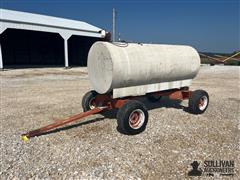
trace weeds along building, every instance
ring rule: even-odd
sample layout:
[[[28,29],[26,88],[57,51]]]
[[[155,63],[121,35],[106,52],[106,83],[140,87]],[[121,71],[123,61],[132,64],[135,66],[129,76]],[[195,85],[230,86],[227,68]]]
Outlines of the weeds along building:
[[[61,18],[43,15],[29,13],[9,10],[4,9],[0,9],[0,67],[1,69],[8,66],[18,67],[25,66],[33,66],[37,65],[46,66],[63,66],[67,67],[72,66],[86,66],[88,52],[92,44],[97,41],[107,40],[106,32],[102,29],[89,24],[85,22]]]

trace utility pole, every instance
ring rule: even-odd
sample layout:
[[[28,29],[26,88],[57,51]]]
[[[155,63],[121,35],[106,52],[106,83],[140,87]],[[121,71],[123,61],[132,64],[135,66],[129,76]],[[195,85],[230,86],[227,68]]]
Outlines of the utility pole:
[[[116,33],[115,29],[116,31],[115,26],[115,19],[116,17],[115,8],[113,8],[113,10],[112,14],[113,12],[112,17],[112,41],[115,42],[115,31]]]

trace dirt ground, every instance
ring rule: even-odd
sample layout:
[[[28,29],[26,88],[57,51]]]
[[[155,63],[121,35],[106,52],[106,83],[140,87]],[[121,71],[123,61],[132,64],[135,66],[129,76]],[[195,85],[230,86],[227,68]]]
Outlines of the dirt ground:
[[[74,68],[65,70],[61,68],[15,69],[10,69],[0,72],[1,88],[0,94],[1,106],[1,137],[1,154],[0,179],[19,179],[34,178],[67,179],[71,178],[92,179],[182,179],[189,178],[188,173],[191,168],[191,163],[195,160],[199,162],[202,170],[204,160],[234,160],[235,168],[234,179],[239,179],[240,152],[239,148],[240,132],[239,118],[240,114],[240,67],[222,66],[202,66],[197,78],[193,80],[192,90],[203,89],[209,93],[210,103],[206,112],[201,115],[193,115],[183,110],[187,105],[187,100],[180,103],[163,98],[159,103],[152,104],[143,99],[149,110],[149,120],[146,130],[139,135],[131,136],[121,134],[116,130],[117,124],[115,117],[96,115],[87,118],[82,122],[76,123],[49,134],[32,138],[29,143],[23,143],[20,139],[21,134],[52,122],[59,118],[67,117],[82,111],[81,101],[83,94],[91,89],[87,76],[87,68]],[[214,174],[216,178],[220,174]]]

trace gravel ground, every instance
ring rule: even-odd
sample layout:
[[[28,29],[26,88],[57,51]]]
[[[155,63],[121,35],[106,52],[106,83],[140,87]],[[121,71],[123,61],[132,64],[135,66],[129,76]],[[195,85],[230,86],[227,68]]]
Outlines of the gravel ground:
[[[139,135],[131,136],[121,134],[116,130],[117,124],[116,119],[112,117],[105,118],[101,115],[97,115],[86,118],[82,123],[78,122],[54,133],[32,138],[29,143],[23,143],[20,139],[21,134],[52,122],[56,119],[66,117],[81,112],[81,100],[84,93],[91,89],[88,81],[86,68],[75,68],[66,70],[60,68],[24,69],[8,70],[0,72],[1,77],[1,138],[1,156],[0,179],[13,179],[44,178],[57,179],[61,178],[92,179],[183,179],[188,178],[187,173],[191,168],[190,164],[195,160],[201,163],[205,160],[235,160],[235,179],[239,179],[239,143],[240,135],[239,114],[240,110],[239,67],[217,66],[203,66],[190,89],[204,89],[210,94],[210,104],[208,110],[202,115],[193,115],[185,112],[182,107],[187,106],[187,100],[180,103],[163,98],[160,103],[152,104],[145,101],[149,110],[149,122],[145,131]]]

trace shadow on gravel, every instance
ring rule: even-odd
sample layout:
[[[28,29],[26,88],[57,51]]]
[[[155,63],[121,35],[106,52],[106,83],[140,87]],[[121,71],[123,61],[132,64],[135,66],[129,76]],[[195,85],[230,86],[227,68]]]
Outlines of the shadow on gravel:
[[[163,97],[160,99],[161,100],[154,103],[147,100],[149,99],[145,98],[139,98],[138,100],[142,102],[146,107],[149,110],[151,110],[164,107],[166,108],[170,108],[181,109],[186,112],[189,112],[188,107],[183,106],[179,103],[181,103],[181,100],[172,100],[167,97]],[[107,111],[100,113],[103,117],[97,118],[90,120],[89,120],[68,126],[67,126],[49,131],[41,134],[41,135],[38,136],[54,133],[61,131],[70,129],[93,123],[104,120],[105,118],[112,119],[116,119],[118,109],[113,109],[113,110]],[[125,134],[126,133],[122,132],[117,126],[117,131],[123,134]]]
[[[183,101],[179,100],[172,100],[167,97],[162,97],[160,100],[154,103],[150,102],[145,98],[142,102],[144,103],[148,110],[150,110],[164,107],[167,108],[183,109],[187,107],[185,107],[180,104]]]
[[[150,102],[147,98],[143,98],[139,99],[146,107],[149,111],[150,110],[161,108],[168,108],[181,109],[186,112],[189,112],[188,107],[186,107],[182,105],[181,104],[182,100],[172,100],[167,97],[168,96],[163,96],[159,101],[155,102]]]

